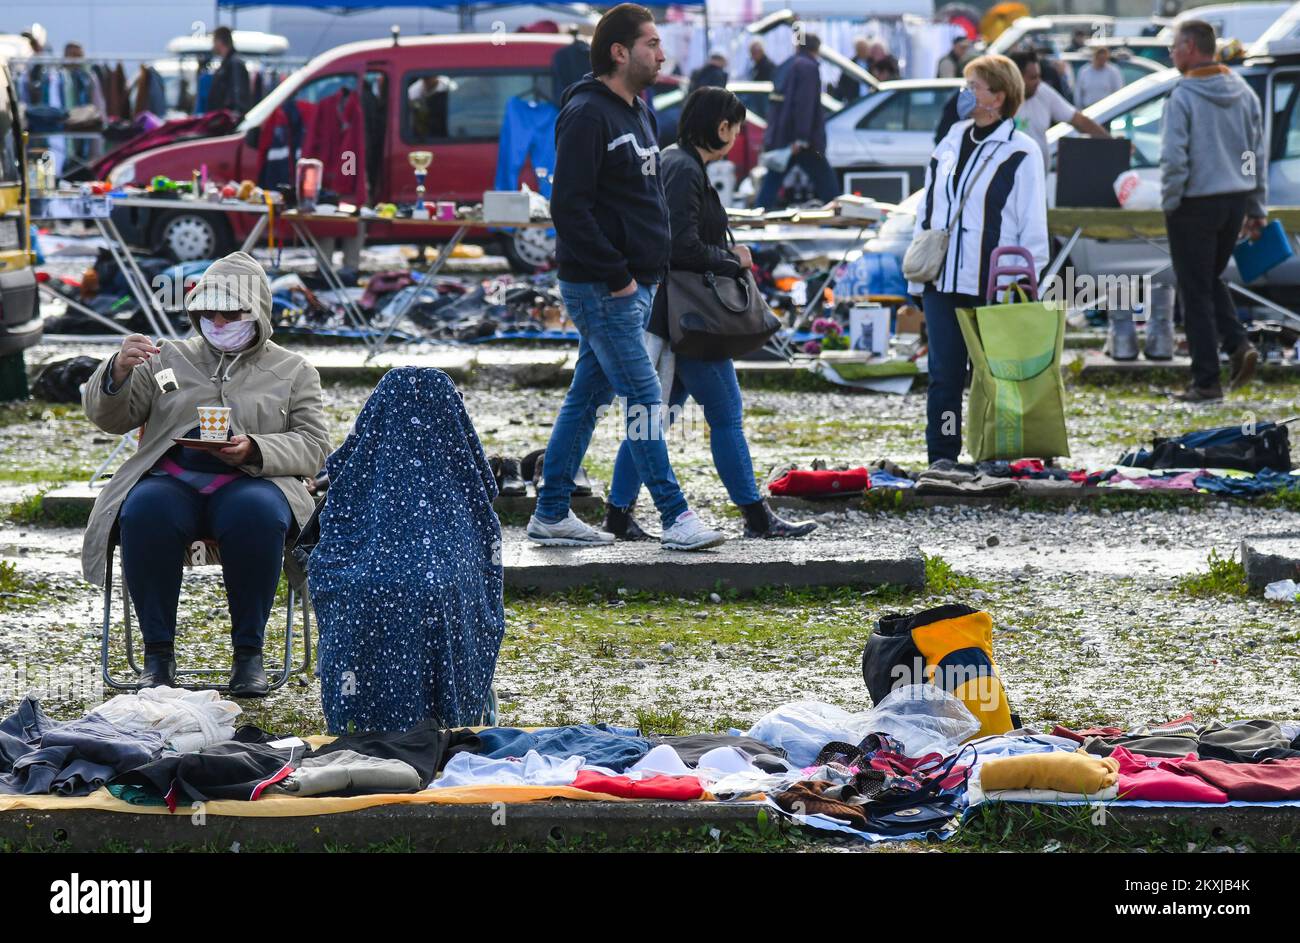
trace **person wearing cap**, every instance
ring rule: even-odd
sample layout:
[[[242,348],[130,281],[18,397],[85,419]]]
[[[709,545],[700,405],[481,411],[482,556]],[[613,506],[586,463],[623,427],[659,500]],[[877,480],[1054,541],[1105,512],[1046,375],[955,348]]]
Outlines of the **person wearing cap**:
[[[708,63],[691,73],[688,92],[692,92],[701,87],[726,87],[729,77],[727,68],[728,62],[725,51],[720,48],[714,48],[710,53]]]
[[[301,356],[271,342],[271,294],[265,270],[250,255],[238,251],[212,264],[184,303],[195,333],[184,341],[154,341],[135,333],[88,380],[83,396],[87,417],[104,432],[121,435],[140,428],[139,446],[97,496],[83,540],[82,571],[90,582],[102,585],[114,533],[121,548],[124,579],[145,640],[144,670],[138,679],[140,687],[174,686],[176,666],[173,647],[182,570],[187,548],[198,539],[214,539],[220,552],[231,618],[234,655],[229,692],[236,697],[258,697],[268,692],[261,647],[281,572],[286,539],[309,522],[315,504],[303,481],[318,474],[330,449],[318,372]],[[199,439],[198,408],[214,406],[230,408],[230,438],[224,446],[210,450],[183,446],[174,439]]]

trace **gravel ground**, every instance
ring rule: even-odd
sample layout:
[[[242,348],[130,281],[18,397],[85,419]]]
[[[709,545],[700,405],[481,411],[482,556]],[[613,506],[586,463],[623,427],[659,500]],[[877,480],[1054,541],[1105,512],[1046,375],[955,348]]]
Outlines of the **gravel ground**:
[[[1300,717],[1300,617],[1292,606],[1233,596],[1195,598],[1178,587],[1179,577],[1205,571],[1209,552],[1232,555],[1244,534],[1295,530],[1300,514],[1222,505],[1202,510],[1051,512],[946,507],[894,515],[852,511],[820,515],[819,542],[875,533],[906,536],[956,571],[951,584],[921,596],[832,592],[731,600],[577,596],[507,599],[508,629],[497,674],[506,723],[608,720],[673,731],[743,726],[783,701],[808,697],[861,708],[866,702],[859,668],[861,644],[881,613],[961,600],[993,613],[996,651],[1014,707],[1031,723],[1160,720],[1192,710],[1201,718]],[[0,560],[16,564],[16,583],[0,593],[0,706],[7,710],[27,686],[45,686],[51,713],[72,717],[92,704],[101,599],[79,576],[79,531],[16,524],[0,522]],[[906,467],[923,461],[924,395],[897,397],[746,390],[747,432],[760,478],[779,462],[895,460]],[[1152,433],[1292,413],[1298,387],[1273,383],[1206,410],[1169,404],[1158,389],[1075,388],[1069,418],[1076,465],[1102,466]],[[76,408],[30,403],[0,407],[0,504],[9,504],[59,482],[87,476],[117,441],[93,429]],[[491,389],[470,385],[465,400],[488,453],[518,454],[545,445],[562,390]],[[688,496],[704,516],[739,538],[740,522],[713,470],[706,425],[695,412],[672,444],[675,469]],[[224,598],[217,573],[198,571],[183,591],[181,658],[187,663],[228,664]],[[248,706],[248,721],[308,733],[323,727],[314,680]],[[341,441],[370,390],[331,384],[325,401],[335,442]],[[608,480],[617,441],[610,422],[595,438],[586,466],[597,480]],[[523,540],[521,530],[507,527],[507,540]]]

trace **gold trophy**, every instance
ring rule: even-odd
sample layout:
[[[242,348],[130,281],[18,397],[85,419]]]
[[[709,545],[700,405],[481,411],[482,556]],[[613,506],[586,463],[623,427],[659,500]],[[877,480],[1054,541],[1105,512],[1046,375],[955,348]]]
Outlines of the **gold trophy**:
[[[412,212],[411,219],[429,219],[430,215],[425,205],[425,180],[433,158],[432,151],[418,150],[409,153],[408,158],[410,164],[414,171],[417,184],[416,193],[416,202]]]

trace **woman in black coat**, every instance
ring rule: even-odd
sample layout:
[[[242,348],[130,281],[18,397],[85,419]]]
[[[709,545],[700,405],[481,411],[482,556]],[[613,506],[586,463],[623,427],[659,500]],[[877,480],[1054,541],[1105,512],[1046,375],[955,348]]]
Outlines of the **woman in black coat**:
[[[679,121],[677,142],[662,153],[659,167],[669,207],[672,243],[669,268],[735,277],[752,266],[749,248],[735,245],[730,237],[725,209],[705,170],[707,164],[727,156],[744,123],[746,111],[737,96],[723,88],[702,87],[687,96]],[[699,404],[708,422],[713,459],[730,497],[744,514],[746,537],[798,537],[813,531],[816,523],[792,524],[775,515],[757,490],[749,449],[743,430],[743,403],[732,360],[704,360],[675,356],[668,414],[670,423],[690,395]],[[620,539],[635,540],[647,538],[631,514],[642,483],[626,440],[619,451],[610,488],[605,529]],[[668,337],[666,307],[662,295],[656,299],[648,331],[660,338]]]

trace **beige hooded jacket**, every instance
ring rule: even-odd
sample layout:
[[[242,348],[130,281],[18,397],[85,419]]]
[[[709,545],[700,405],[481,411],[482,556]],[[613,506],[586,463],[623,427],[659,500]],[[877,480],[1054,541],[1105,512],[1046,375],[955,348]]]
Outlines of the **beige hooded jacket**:
[[[137,451],[122,465],[97,497],[84,537],[82,559],[84,577],[102,586],[108,545],[121,506],[130,490],[180,438],[196,428],[198,406],[230,406],[232,434],[249,435],[261,453],[259,463],[238,467],[241,472],[273,481],[285,495],[299,528],[306,524],[315,506],[303,479],[317,475],[331,447],[326,428],[319,374],[304,358],[271,342],[271,296],[268,279],[260,264],[246,253],[236,252],[212,264],[186,301],[195,335],[182,341],[160,340],[161,352],[133,369],[120,389],[110,394],[105,389],[116,355],[103,362],[85,386],[84,405],[88,418],[107,433],[120,434],[145,426]],[[200,333],[197,310],[239,310],[243,320],[256,319],[257,336],[249,348],[235,354],[220,352]],[[177,388],[165,393],[157,377],[167,370],[172,370]]]

